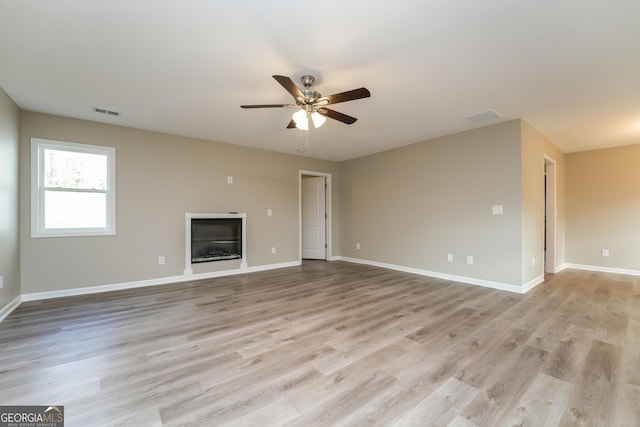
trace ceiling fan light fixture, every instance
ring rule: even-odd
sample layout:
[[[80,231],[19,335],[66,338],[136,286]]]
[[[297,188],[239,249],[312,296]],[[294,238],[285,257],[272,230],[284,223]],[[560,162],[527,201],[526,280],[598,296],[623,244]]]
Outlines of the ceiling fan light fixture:
[[[296,123],[296,127],[302,130],[309,130],[312,122],[314,128],[318,128],[322,126],[326,121],[326,117],[315,111],[310,113],[303,109],[301,109],[293,114],[292,117],[293,121]]]
[[[306,111],[302,109],[301,109],[294,114],[293,113],[292,118],[296,124],[296,127],[302,130],[309,130],[308,116]]]
[[[311,115],[311,118],[314,124],[314,127],[317,128],[321,127],[326,121],[326,117],[317,112],[313,112]]]

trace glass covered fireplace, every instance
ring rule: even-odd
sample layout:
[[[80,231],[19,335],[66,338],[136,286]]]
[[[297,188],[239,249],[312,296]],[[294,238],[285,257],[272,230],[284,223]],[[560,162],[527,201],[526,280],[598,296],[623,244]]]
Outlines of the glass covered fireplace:
[[[198,263],[242,258],[242,218],[192,218],[191,223],[191,258],[192,263]]]
[[[246,214],[231,214],[186,214],[186,257],[187,267],[185,273],[190,273],[192,264],[231,260],[241,260],[240,268],[246,268]]]

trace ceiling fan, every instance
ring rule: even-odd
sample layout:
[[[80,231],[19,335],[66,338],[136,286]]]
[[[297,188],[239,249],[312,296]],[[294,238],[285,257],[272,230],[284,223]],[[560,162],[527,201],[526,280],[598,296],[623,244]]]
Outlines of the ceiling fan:
[[[288,76],[276,75],[272,77],[285,88],[294,98],[296,104],[274,104],[252,105],[241,105],[241,108],[249,109],[254,108],[265,108],[300,107],[300,110],[293,114],[292,119],[286,128],[298,128],[304,130],[308,130],[311,124],[315,128],[322,126],[328,117],[350,125],[357,121],[356,118],[325,107],[329,105],[368,97],[372,94],[364,87],[323,97],[321,94],[311,89],[315,79],[312,75],[305,75],[301,77],[301,82],[305,88],[301,90]]]

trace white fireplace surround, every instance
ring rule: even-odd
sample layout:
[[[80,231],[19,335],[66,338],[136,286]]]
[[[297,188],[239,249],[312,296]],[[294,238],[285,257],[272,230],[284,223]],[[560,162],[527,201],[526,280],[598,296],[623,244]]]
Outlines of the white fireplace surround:
[[[185,276],[193,276],[191,246],[191,219],[207,219],[230,218],[240,218],[242,221],[242,256],[238,270],[245,270],[248,268],[246,252],[246,223],[247,213],[185,213],[185,232],[186,237],[185,246],[185,268],[184,272]]]

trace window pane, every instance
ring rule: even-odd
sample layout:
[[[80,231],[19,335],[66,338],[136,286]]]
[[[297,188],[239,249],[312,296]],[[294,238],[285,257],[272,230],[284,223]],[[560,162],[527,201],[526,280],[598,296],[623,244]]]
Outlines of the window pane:
[[[53,191],[45,191],[45,228],[102,228],[106,227],[106,194],[102,193],[96,193]]]
[[[44,149],[44,187],[52,187],[107,190],[107,157],[106,155],[57,150],[53,149]]]

